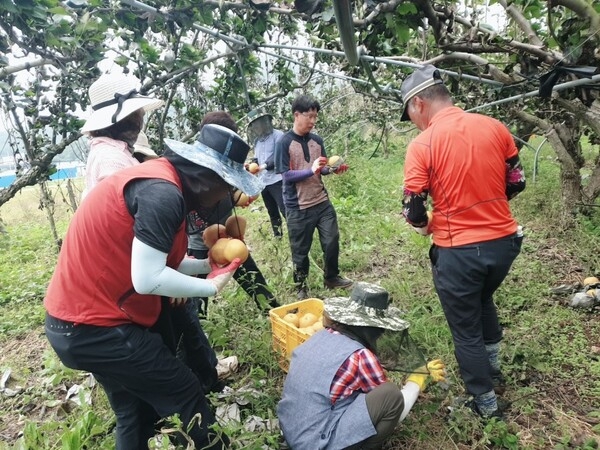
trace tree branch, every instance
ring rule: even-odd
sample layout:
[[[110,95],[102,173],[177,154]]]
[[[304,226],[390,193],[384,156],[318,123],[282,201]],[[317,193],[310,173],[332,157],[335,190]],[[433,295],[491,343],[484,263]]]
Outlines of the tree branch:
[[[571,100],[559,97],[555,94],[554,100],[560,107],[565,109],[574,114],[577,118],[583,122],[599,136],[600,136],[600,100],[596,100],[588,109],[579,99]]]
[[[517,111],[516,116],[522,120],[526,121],[535,125],[539,129],[543,131],[549,142],[557,155],[563,169],[573,172],[579,171],[575,161],[568,151],[565,145],[564,145],[558,132],[552,124],[541,118],[528,113],[524,111]]]
[[[442,61],[454,60],[467,61],[479,66],[484,66],[485,70],[488,71],[492,78],[505,84],[512,84],[521,80],[516,80],[493,65],[489,63],[487,59],[482,58],[476,55],[462,52],[454,52],[452,53],[445,53],[423,62],[423,64],[431,64],[436,65],[437,62]]]
[[[590,37],[594,39],[596,42],[600,41],[600,14],[595,9],[590,2],[586,2],[585,0],[551,0],[549,3],[549,7],[562,6],[572,11],[583,20],[590,20]]]
[[[539,47],[543,47],[544,45],[543,41],[536,34],[531,26],[531,23],[524,17],[522,13],[512,2],[508,4],[507,0],[498,0],[498,3],[504,8],[506,12],[515,22],[520,29],[524,32],[527,37],[528,41],[533,45]]]
[[[47,152],[43,154],[42,158],[32,162],[31,168],[25,173],[17,178],[10,186],[0,189],[0,206],[6,203],[18,193],[22,189],[27,186],[31,186],[36,185],[48,170],[55,156],[63,152],[66,147],[79,139],[83,135],[80,133],[70,135],[59,144],[50,148]]]
[[[25,70],[46,65],[56,65],[54,60],[50,59],[43,58],[32,61],[28,61],[18,64],[0,69],[0,80],[1,80],[12,74]]]

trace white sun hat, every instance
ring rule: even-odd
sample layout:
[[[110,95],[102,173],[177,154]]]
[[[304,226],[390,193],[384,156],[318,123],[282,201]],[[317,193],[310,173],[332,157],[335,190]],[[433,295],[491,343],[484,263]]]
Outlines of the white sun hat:
[[[154,150],[150,147],[148,138],[146,134],[141,130],[134,145],[134,149],[133,153],[136,154],[136,153],[141,154],[150,159],[155,159],[159,157]]]
[[[142,109],[146,112],[152,111],[164,105],[164,101],[151,97],[140,95],[139,90],[140,82],[136,77],[122,74],[104,74],[89,87],[89,96],[93,112],[80,131],[84,133],[91,131],[104,129],[118,122],[137,110]]]

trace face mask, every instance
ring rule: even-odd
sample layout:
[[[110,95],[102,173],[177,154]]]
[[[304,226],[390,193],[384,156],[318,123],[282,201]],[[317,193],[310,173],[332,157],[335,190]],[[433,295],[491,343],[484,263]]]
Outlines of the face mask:
[[[384,333],[384,329],[375,327],[357,326],[352,326],[335,322],[333,328],[337,331],[349,337],[350,338],[359,342],[374,353],[377,354],[377,339]]]
[[[231,195],[232,187],[228,184],[212,170],[197,165],[191,162],[171,151],[166,151],[165,156],[173,165],[179,174],[183,189],[182,191],[186,207],[186,212],[195,211],[206,211],[215,207],[218,202]]]

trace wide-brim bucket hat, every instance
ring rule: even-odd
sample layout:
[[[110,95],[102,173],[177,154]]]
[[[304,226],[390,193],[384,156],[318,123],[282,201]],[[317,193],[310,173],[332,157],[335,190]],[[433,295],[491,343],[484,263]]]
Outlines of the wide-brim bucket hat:
[[[221,177],[225,182],[250,196],[256,196],[261,192],[264,186],[258,178],[247,171],[244,166],[250,147],[239,135],[228,128],[214,124],[208,124],[203,126],[194,145],[170,139],[164,139],[167,148],[187,160],[193,163],[211,170]]]
[[[387,291],[379,285],[363,282],[356,282],[352,291],[350,297],[335,297],[324,299],[324,311],[331,320],[347,325],[356,326],[375,327],[395,331],[401,331],[409,328],[409,323],[401,318],[402,313],[399,309],[389,305],[389,295]]]
[[[439,70],[434,65],[426,65],[416,70],[404,80],[401,86],[401,93],[403,104],[403,112],[401,117],[401,121],[409,121],[410,119],[408,112],[408,103],[414,96],[426,89],[434,85],[443,83]]]
[[[137,110],[142,109],[146,112],[152,111],[164,105],[163,101],[152,97],[140,95],[139,90],[140,83],[136,77],[122,74],[104,74],[90,86],[89,91],[92,112],[81,129],[83,133],[106,128],[118,122]]]

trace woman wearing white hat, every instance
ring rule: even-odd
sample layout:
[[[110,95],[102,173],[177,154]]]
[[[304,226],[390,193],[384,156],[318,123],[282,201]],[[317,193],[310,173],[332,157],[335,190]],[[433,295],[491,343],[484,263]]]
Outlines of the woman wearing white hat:
[[[116,450],[146,450],[157,418],[179,414],[187,434],[198,448],[220,450],[228,446],[229,439],[214,428],[216,419],[202,390],[201,382],[184,363],[178,360],[159,335],[150,331],[161,311],[161,296],[182,298],[212,296],[221,291],[242,262],[238,259],[219,269],[212,261],[187,258],[186,216],[189,211],[213,207],[236,188],[250,196],[257,196],[264,186],[243,167],[250,147],[235,132],[216,125],[205,125],[195,146],[167,139],[164,156],[116,172],[95,187],[81,204],[70,222],[56,267],[44,300],[47,311],[45,329],[48,340],[63,363],[73,369],[91,372],[104,388],[116,417]],[[181,443],[187,444],[187,437],[178,436]],[[208,273],[207,280],[194,276]]]
[[[133,157],[134,145],[143,126],[145,113],[150,112],[162,106],[164,101],[154,98],[140,95],[138,90],[139,82],[136,77],[120,74],[104,74],[90,86],[89,95],[93,112],[82,128],[82,132],[90,136],[90,149],[86,165],[85,186],[82,198],[103,179],[119,170],[139,164],[138,160]]]

